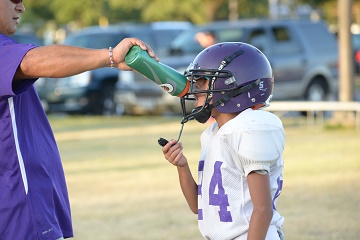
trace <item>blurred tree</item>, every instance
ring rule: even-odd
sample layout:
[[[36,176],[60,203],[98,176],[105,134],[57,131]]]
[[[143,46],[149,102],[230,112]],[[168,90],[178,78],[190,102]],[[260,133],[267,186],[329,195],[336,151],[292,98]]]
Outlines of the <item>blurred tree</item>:
[[[321,14],[325,21],[330,25],[337,25],[338,23],[338,0],[293,0],[293,4],[297,5],[302,4],[308,4],[313,7],[313,8],[321,11]],[[358,13],[359,11],[360,4],[360,0],[353,0],[352,3],[353,18],[353,22],[360,24],[360,18]]]
[[[53,13],[49,7],[49,0],[27,0],[26,3],[24,2],[26,10],[21,19],[21,21],[22,25],[26,25],[29,26],[29,24],[33,31],[34,30],[41,28],[41,26],[49,20],[54,18],[54,14]]]
[[[89,25],[98,24],[98,20],[103,14],[103,10],[104,0],[81,0],[71,1],[55,0],[50,1],[50,7],[54,13],[55,19],[57,23],[62,24],[68,23],[70,22],[74,22],[80,26],[85,26]]]
[[[269,8],[268,0],[257,0],[253,1],[243,0],[238,0],[238,6],[239,18],[255,18],[253,17],[263,18],[268,17],[268,11],[269,13],[268,6]]]
[[[39,19],[51,19],[55,16],[49,7],[49,0],[27,0],[26,3],[24,2],[26,9],[26,13],[24,16],[24,21],[30,22],[35,21]]]
[[[111,5],[116,8],[120,6],[124,9],[131,11],[136,10],[141,10],[141,20],[146,22],[153,21],[176,20],[181,20],[190,21],[196,23],[202,23],[210,21],[213,19],[213,16],[217,9],[223,4],[224,0],[183,0],[180,2],[176,0],[156,0],[152,1],[140,0],[135,0],[131,2],[126,0],[109,0]]]
[[[124,9],[131,11],[136,10],[141,11],[141,20],[146,22],[151,21],[178,20],[183,20],[190,21],[196,24],[205,23],[220,19],[229,19],[229,0],[183,0],[180,2],[177,0],[156,0],[152,1],[140,0],[136,0],[131,2],[126,0],[110,0],[110,5],[116,8],[120,6]],[[240,18],[249,17],[263,17],[267,16],[268,8],[267,0],[255,0],[251,1],[243,0],[239,0],[238,9]]]
[[[99,24],[99,21],[112,23],[132,21],[133,22],[141,22],[175,20],[188,21],[196,24],[209,22],[222,19],[229,19],[230,12],[234,13],[234,9],[228,9],[232,6],[237,7],[238,18],[268,17],[269,11],[269,0],[184,0],[180,1],[176,0],[135,0],[131,1],[125,0],[80,0],[74,1],[52,0],[28,0],[24,2],[26,9],[27,9],[22,19],[22,25],[30,23],[37,27],[46,26],[47,21],[52,21],[58,26],[65,25],[71,23],[79,27]],[[319,10],[321,14],[329,24],[337,24],[337,0],[278,0],[279,2],[290,4],[292,9],[300,5],[307,4],[314,9]],[[358,8],[360,4],[360,0],[354,0],[354,6]],[[360,21],[360,17],[357,17],[354,13],[354,20]],[[235,5],[229,3],[236,1]]]

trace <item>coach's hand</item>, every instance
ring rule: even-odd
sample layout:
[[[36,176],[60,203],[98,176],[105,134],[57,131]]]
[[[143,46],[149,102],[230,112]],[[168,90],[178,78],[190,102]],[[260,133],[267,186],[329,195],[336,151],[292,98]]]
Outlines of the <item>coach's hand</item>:
[[[131,69],[125,62],[125,57],[128,52],[132,46],[137,45],[141,47],[142,49],[147,51],[151,57],[153,57],[156,61],[160,61],[152,49],[147,43],[136,38],[124,38],[113,50],[113,59],[115,67],[116,67],[121,70],[131,70]]]

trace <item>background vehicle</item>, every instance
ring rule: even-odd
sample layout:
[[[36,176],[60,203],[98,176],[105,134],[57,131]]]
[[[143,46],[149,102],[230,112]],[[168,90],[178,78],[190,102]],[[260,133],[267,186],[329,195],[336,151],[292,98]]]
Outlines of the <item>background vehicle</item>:
[[[114,114],[116,110],[116,106],[114,102],[114,91],[115,85],[118,79],[119,69],[102,68],[95,70],[85,72],[81,74],[65,78],[53,79],[49,79],[41,85],[37,87],[40,98],[47,103],[49,112],[56,112],[102,114],[107,115]],[[114,47],[124,38],[129,37],[136,37],[147,42],[152,47],[160,58],[166,51],[167,48],[174,37],[181,32],[180,29],[188,29],[192,25],[188,23],[181,23],[178,28],[173,28],[174,24],[160,23],[140,24],[129,23],[116,25],[105,27],[89,27],[81,30],[69,36],[65,39],[64,44],[75,46],[98,49]]]
[[[11,35],[11,38],[15,40],[16,42],[21,43],[27,44],[31,44],[35,45],[40,46],[44,45],[43,41],[38,37],[34,34],[29,32],[22,32],[18,31],[13,35]]]
[[[338,47],[335,35],[329,32],[326,25],[322,21],[300,20],[275,20],[264,19],[260,20],[244,20],[236,22],[219,22],[203,26],[180,35],[173,43],[171,50],[173,57],[166,60],[170,66],[175,66],[174,60],[177,56],[190,59],[194,57],[201,49],[200,45],[195,42],[193,37],[197,31],[202,31],[209,30],[215,33],[219,42],[232,41],[246,42],[253,45],[258,48],[268,57],[273,69],[276,83],[275,88],[274,99],[283,100],[295,99],[316,100],[325,100],[333,97],[337,90],[338,80]],[[178,69],[182,66],[176,66]]]
[[[356,74],[356,75],[360,75],[360,34],[352,34],[352,42],[354,58],[354,70]]]
[[[356,101],[360,101],[360,78],[360,34],[352,34],[352,42],[354,58],[354,71],[355,83],[359,83],[355,86],[354,93],[354,100]]]
[[[210,31],[216,35],[218,42],[236,41],[249,43],[260,49],[268,58],[273,68],[275,79],[275,90],[273,99],[278,100],[294,100],[299,99],[310,100],[325,100],[335,98],[338,86],[338,47],[335,35],[331,34],[323,21],[299,20],[294,20],[284,19],[280,20],[260,19],[249,19],[232,22],[226,21],[215,22],[205,25],[197,26],[179,35],[172,43],[170,51],[170,56],[160,59],[161,62],[174,68],[181,72],[185,70],[199,52],[203,49],[197,41],[195,37],[198,32]],[[175,109],[180,112],[178,99],[164,92],[162,103],[168,109]],[[133,86],[139,87],[145,79],[140,76],[135,76],[131,81]]]

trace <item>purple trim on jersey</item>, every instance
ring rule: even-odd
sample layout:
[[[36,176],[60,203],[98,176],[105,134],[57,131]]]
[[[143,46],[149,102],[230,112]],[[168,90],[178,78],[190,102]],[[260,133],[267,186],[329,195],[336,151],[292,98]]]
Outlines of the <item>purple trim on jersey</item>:
[[[198,166],[198,174],[199,178],[198,187],[198,197],[202,198],[202,181],[201,179],[200,181],[200,176],[202,180],[203,172],[205,163],[205,161],[204,160],[200,160]],[[203,220],[203,213],[202,209],[198,208],[198,220]]]
[[[202,209],[198,209],[198,220],[203,220],[203,213]]]
[[[198,174],[202,176],[202,173],[204,169],[204,165],[205,163],[202,159],[200,162],[199,160],[198,170]],[[198,184],[198,195],[202,195],[202,186],[200,182]]]
[[[277,199],[280,195],[282,190],[283,184],[283,180],[279,177],[278,176],[277,181],[278,187],[276,193],[274,195],[273,202],[272,200],[273,204],[273,209],[276,210],[277,210],[276,207],[276,201]]]
[[[52,131],[33,84],[36,79],[24,81],[16,85],[11,84],[13,77],[22,59],[28,51],[37,46],[18,44],[8,37],[0,34],[0,144],[0,239],[14,239],[41,240],[56,239],[64,236],[65,238],[73,236],[71,222],[70,207],[63,169],[55,140]]]
[[[200,160],[199,163],[198,167],[198,171],[203,171],[204,170],[204,166],[205,162],[204,160]]]

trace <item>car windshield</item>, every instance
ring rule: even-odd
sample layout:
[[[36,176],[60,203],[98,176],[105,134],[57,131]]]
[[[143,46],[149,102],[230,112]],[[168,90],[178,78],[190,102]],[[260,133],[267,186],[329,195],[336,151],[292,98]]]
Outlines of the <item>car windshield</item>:
[[[222,26],[218,26],[211,28],[206,27],[202,28],[198,28],[186,31],[185,31],[176,38],[174,40],[171,44],[171,53],[176,55],[177,54],[196,54],[200,52],[203,48],[196,39],[196,34],[200,32],[212,32],[216,36],[217,42],[224,42],[243,41],[245,29],[235,25],[224,25]]]
[[[27,34],[17,33],[11,36],[11,38],[17,42],[20,43],[27,44],[31,44],[39,46],[42,46],[43,44],[42,40],[40,40],[37,36],[32,34]]]
[[[177,37],[182,30],[172,30],[168,29],[166,30],[159,30],[158,29],[157,34],[154,35],[155,41],[159,47],[166,48],[170,47],[171,42]]]
[[[88,48],[99,49],[103,48],[107,48],[111,46],[115,47],[124,37],[125,36],[121,34],[109,33],[97,34],[93,34],[75,35],[71,36],[64,41],[64,44]]]
[[[153,30],[145,29],[143,30],[138,30],[131,32],[127,33],[128,38],[129,37],[135,37],[140,39],[148,43],[158,56],[164,56],[168,54],[168,51],[170,47],[170,44],[175,38],[179,33],[179,30],[164,29],[158,30]]]
[[[196,30],[194,29],[192,30],[186,31],[181,34],[176,38],[174,40],[171,44],[171,51],[174,53],[179,53],[183,54],[196,53],[200,52],[203,49],[201,45],[196,41],[195,37],[196,33],[200,30]]]

